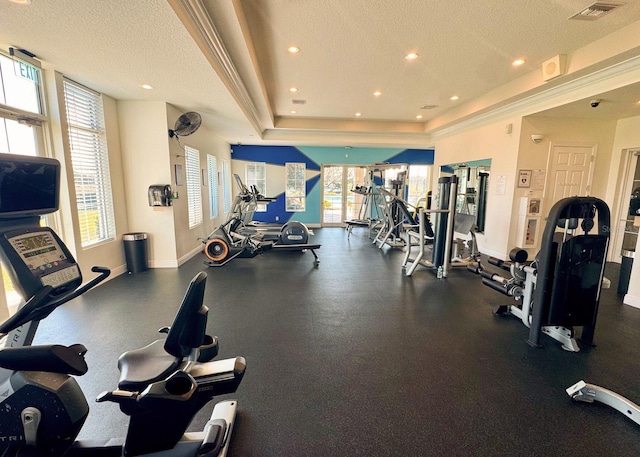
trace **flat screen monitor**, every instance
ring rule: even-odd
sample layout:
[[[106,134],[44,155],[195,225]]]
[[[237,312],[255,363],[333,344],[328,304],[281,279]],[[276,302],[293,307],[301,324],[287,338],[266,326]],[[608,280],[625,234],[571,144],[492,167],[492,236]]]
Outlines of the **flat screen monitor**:
[[[14,154],[0,154],[0,218],[43,215],[57,211],[59,202],[60,163],[56,160],[48,158],[18,155]]]

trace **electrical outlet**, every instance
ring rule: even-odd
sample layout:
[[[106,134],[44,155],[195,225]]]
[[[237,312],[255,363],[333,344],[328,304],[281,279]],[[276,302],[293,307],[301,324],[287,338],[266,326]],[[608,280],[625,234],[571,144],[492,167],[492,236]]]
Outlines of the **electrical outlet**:
[[[279,216],[275,216],[275,220],[276,222],[279,221]]]

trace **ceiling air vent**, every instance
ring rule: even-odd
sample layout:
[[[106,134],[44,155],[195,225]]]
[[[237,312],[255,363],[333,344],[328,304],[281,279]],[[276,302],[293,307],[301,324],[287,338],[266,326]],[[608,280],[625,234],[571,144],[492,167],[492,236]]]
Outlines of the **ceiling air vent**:
[[[298,99],[292,99],[292,104],[302,105],[306,104],[306,100]]]
[[[422,110],[427,110],[434,109],[438,107],[438,105],[425,105],[419,108]]]
[[[598,19],[602,17],[617,8],[624,5],[624,3],[602,2],[596,2],[579,12],[569,18],[569,19],[582,20],[593,21]]]

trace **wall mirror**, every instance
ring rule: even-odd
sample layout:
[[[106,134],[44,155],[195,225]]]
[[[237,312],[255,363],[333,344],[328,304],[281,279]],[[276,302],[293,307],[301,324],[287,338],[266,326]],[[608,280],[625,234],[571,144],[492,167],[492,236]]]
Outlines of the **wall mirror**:
[[[481,233],[484,232],[486,212],[486,204],[488,192],[489,179],[491,163],[491,159],[484,159],[473,161],[444,165],[440,167],[440,176],[447,176],[456,175],[458,178],[458,187],[456,201],[456,213],[467,214],[476,216],[476,231]]]

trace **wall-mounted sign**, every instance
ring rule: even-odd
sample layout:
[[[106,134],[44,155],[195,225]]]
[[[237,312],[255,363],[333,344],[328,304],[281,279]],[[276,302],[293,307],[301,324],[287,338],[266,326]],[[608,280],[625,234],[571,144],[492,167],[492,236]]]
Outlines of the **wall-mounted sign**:
[[[545,185],[546,174],[546,170],[544,169],[537,169],[533,171],[532,180],[532,186],[534,190],[543,190]]]
[[[505,195],[506,191],[506,181],[507,177],[504,175],[498,175],[496,181],[496,194],[499,195]]]
[[[14,60],[14,71],[16,75],[23,78],[31,81],[37,84],[38,82],[38,69],[34,66],[18,60]]]
[[[518,185],[518,187],[523,188],[529,188],[531,184],[532,170],[519,170]]]

